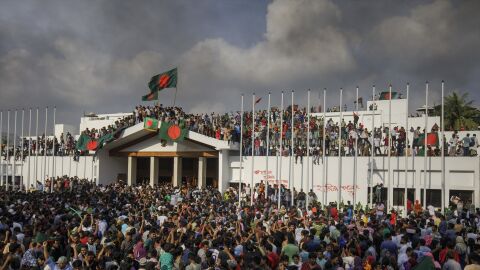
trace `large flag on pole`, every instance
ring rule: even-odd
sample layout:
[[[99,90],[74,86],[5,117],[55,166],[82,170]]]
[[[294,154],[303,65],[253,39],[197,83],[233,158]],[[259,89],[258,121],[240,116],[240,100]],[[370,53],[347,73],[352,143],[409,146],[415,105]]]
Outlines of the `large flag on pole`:
[[[156,92],[152,92],[146,95],[142,96],[142,101],[149,101],[158,100],[158,91],[154,91]]]
[[[152,92],[156,92],[161,90],[165,88],[171,88],[176,87],[177,83],[177,68],[168,71],[154,76],[150,79],[150,81],[148,85],[151,91]]]
[[[394,91],[385,91],[380,93],[379,100],[384,100],[399,99],[399,93]]]

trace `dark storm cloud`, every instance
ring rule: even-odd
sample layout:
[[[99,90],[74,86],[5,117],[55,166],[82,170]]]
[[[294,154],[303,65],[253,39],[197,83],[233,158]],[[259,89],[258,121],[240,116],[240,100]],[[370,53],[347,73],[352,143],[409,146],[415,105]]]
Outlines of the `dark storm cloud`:
[[[407,81],[412,83],[412,109],[423,104],[424,80],[432,81],[432,101],[437,102],[441,79],[447,80],[447,92],[453,89],[470,92],[471,98],[479,101],[480,41],[480,17],[475,14],[480,8],[479,1],[350,1],[293,0],[255,1],[2,1],[0,12],[0,109],[58,105],[59,121],[77,125],[82,111],[110,112],[129,111],[147,90],[146,83],[153,74],[175,66],[179,67],[178,102],[193,111],[222,111],[239,109],[238,98],[241,93],[265,95],[269,91],[276,93],[273,102],[279,101],[278,91],[297,89],[297,99],[305,100],[305,88],[318,92],[326,86],[329,90],[328,98],[330,105],[338,101],[338,88],[345,87],[345,99],[351,108],[355,85],[360,86],[362,96],[368,99],[373,82],[382,90],[391,82],[395,89],[403,90]],[[160,96],[162,103],[171,104],[174,92],[166,89]]]

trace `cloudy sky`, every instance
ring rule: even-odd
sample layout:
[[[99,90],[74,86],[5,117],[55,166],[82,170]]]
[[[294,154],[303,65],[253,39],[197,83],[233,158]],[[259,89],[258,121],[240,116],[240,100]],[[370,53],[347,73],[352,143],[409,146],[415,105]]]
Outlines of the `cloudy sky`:
[[[306,102],[306,89],[314,91],[312,98],[318,99],[318,92],[324,88],[328,89],[327,101],[331,106],[338,101],[338,89],[343,87],[347,106],[353,107],[355,85],[360,87],[360,95],[366,99],[370,98],[372,83],[381,89],[392,83],[395,90],[403,91],[407,82],[411,82],[411,110],[424,103],[424,81],[431,81],[431,102],[439,102],[440,81],[444,79],[447,83],[446,91],[469,92],[472,99],[480,102],[480,15],[480,1],[355,1],[311,0],[210,0],[140,1],[120,0],[116,1],[30,0],[0,0],[0,109],[57,106],[57,121],[77,125],[83,112],[127,112],[140,102],[140,97],[148,92],[147,83],[151,76],[174,67],[179,67],[179,77],[177,103],[193,112],[239,110],[239,95],[275,93],[271,102],[279,104],[280,92],[295,90],[298,101]],[[174,89],[167,89],[160,93],[161,103],[172,104]]]

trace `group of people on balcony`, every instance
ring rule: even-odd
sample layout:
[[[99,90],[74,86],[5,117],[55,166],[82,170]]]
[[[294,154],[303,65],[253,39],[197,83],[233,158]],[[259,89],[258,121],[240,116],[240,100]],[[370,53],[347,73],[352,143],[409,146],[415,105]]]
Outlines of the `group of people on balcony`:
[[[375,155],[388,155],[388,150],[392,156],[403,156],[407,150],[407,155],[423,155],[423,140],[426,131],[419,127],[408,130],[400,126],[394,126],[390,132],[387,127],[375,127],[372,131],[359,121],[359,117],[354,114],[354,122],[342,119],[340,123],[336,122],[331,118],[327,119],[317,116],[311,117],[308,123],[308,109],[294,106],[293,117],[291,107],[281,110],[275,107],[271,108],[270,114],[265,110],[256,111],[254,115],[250,112],[245,112],[243,116],[243,129],[240,128],[241,122],[240,112],[234,112],[222,114],[214,113],[203,113],[199,114],[187,113],[180,107],[167,107],[159,104],[152,106],[136,106],[132,114],[116,121],[111,125],[98,129],[87,129],[81,132],[95,139],[119,129],[129,127],[142,122],[148,117],[181,125],[191,131],[231,143],[240,141],[240,134],[243,130],[242,150],[244,155],[251,155],[262,156],[269,155],[274,156],[278,154],[285,156],[293,155],[298,160],[302,160],[309,150],[310,155],[315,157],[315,163],[319,163],[319,157],[323,155],[325,147],[325,156],[338,156],[340,148],[341,156],[370,156],[373,150]],[[2,157],[15,156],[17,160],[29,155],[43,154],[60,156],[67,155],[77,156],[81,154],[75,150],[76,139],[68,132],[66,135],[62,134],[59,138],[42,135],[37,138],[21,139],[14,152],[13,143],[9,144],[8,151],[5,144],[1,145]],[[445,156],[476,156],[479,143],[475,134],[460,138],[458,132],[454,132],[450,139],[445,139]],[[434,125],[428,133],[435,133],[437,137],[436,144],[428,145],[426,151],[428,156],[439,156],[442,148],[439,144],[438,126]],[[408,138],[408,133],[412,134],[412,143]],[[341,139],[339,148],[339,135]]]

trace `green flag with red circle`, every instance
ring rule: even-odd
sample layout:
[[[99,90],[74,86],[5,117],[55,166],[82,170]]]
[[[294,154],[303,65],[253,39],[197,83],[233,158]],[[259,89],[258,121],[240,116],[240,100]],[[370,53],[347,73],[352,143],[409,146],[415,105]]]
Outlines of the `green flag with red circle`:
[[[174,141],[174,142],[183,141],[187,135],[188,129],[187,129],[176,124],[169,123],[165,122],[162,122],[160,126],[159,133],[159,137],[161,140]]]
[[[157,131],[158,127],[158,120],[153,118],[147,117],[144,121],[144,129],[152,131]]]
[[[151,78],[148,85],[152,93],[157,92],[163,89],[168,88],[172,88],[176,87],[177,83],[177,68],[173,69],[156,75]]]

